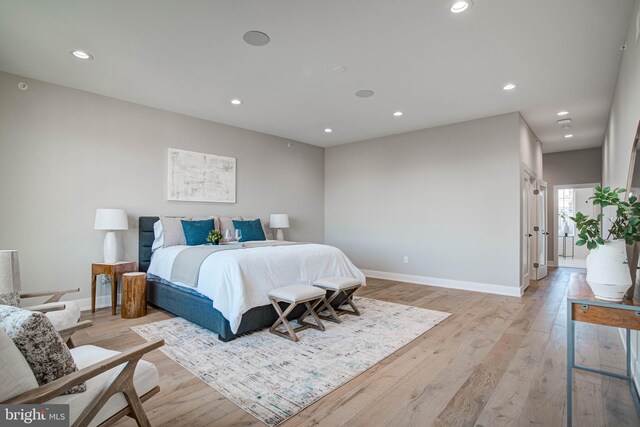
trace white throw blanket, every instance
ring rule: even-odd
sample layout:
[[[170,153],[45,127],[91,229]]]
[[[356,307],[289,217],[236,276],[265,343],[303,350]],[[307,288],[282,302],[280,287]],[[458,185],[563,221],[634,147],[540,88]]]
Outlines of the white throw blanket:
[[[365,284],[365,276],[346,256],[342,251],[332,246],[316,244],[297,244],[299,245],[255,247],[213,253],[205,259],[200,268],[197,291],[213,300],[213,307],[222,313],[229,322],[232,332],[237,332],[243,314],[252,308],[270,304],[268,297],[269,291],[275,288],[296,284],[310,284],[319,278],[331,276],[343,276],[355,278]],[[174,246],[160,249],[153,254],[148,273],[170,281],[173,262],[178,254],[189,246]]]

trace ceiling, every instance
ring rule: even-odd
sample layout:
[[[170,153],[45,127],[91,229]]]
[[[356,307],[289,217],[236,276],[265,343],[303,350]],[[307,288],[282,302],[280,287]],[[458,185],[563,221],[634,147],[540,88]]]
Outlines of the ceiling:
[[[247,0],[221,1],[57,0],[53,1],[7,0],[0,2],[0,70],[141,104],[267,133],[324,147],[520,110],[543,144],[545,153],[601,146],[616,79],[624,39],[634,0],[476,0],[465,13],[451,14],[449,0],[351,0]],[[243,34],[250,29],[267,33],[272,41],[262,48],[245,44]],[[564,139],[565,130],[555,123],[559,110],[571,111],[573,139]],[[83,49],[95,56],[92,61],[81,61],[70,55],[70,49]],[[371,89],[376,94],[368,98],[355,97],[356,90]],[[506,82],[516,82],[519,87],[508,93],[501,89]],[[244,103],[235,107],[229,100],[239,97]],[[401,118],[391,115],[396,109],[405,112]],[[347,71],[334,71],[337,66],[347,67]]]

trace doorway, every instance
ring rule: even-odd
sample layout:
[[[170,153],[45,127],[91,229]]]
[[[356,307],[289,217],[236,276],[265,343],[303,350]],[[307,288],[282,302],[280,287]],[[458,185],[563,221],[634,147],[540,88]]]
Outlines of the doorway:
[[[594,193],[594,187],[599,184],[560,185],[554,186],[554,230],[553,249],[555,265],[559,267],[586,268],[586,259],[589,252],[586,246],[576,246],[578,240],[574,222],[570,218],[579,211],[593,219],[600,211],[597,207],[593,205],[590,199]]]

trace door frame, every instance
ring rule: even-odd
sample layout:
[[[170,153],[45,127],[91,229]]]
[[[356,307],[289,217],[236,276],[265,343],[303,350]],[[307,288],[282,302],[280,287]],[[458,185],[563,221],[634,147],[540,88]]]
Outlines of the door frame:
[[[524,225],[523,216],[523,212],[525,208],[522,197],[522,194],[524,190],[524,184],[525,174],[532,178],[534,183],[538,179],[536,171],[523,162],[521,162],[520,182],[519,187],[520,193],[519,197],[520,201],[520,217],[519,221],[520,225],[519,231],[520,233],[520,246],[519,250],[520,254],[519,261],[519,278],[520,294],[522,295],[528,287],[533,275],[532,272],[533,265],[532,261],[531,246],[530,240],[528,241],[529,247],[529,269],[528,280],[524,281],[523,259],[524,255],[523,246],[524,246],[523,242],[524,236],[523,232]]]
[[[535,268],[536,274],[536,280],[541,280],[548,276],[549,259],[548,258],[548,241],[549,231],[548,210],[549,196],[548,198],[549,188],[548,183],[542,180],[538,179],[536,181],[536,189],[538,192],[536,195],[536,222],[538,229],[536,236],[536,255],[535,257],[540,266],[540,267]],[[540,252],[540,237],[542,240],[542,252],[544,255],[543,259],[539,258]],[[544,196],[540,194],[541,188],[544,188]],[[544,222],[542,223],[538,215],[541,215]],[[539,204],[543,205],[544,209],[539,209]],[[539,202],[543,199],[543,203]],[[538,274],[542,272],[542,275]]]
[[[588,183],[586,184],[570,184],[554,185],[553,188],[553,248],[554,256],[553,260],[548,262],[549,266],[557,267],[559,262],[558,249],[558,191],[556,190],[563,189],[593,188],[597,185],[602,185],[599,183]]]

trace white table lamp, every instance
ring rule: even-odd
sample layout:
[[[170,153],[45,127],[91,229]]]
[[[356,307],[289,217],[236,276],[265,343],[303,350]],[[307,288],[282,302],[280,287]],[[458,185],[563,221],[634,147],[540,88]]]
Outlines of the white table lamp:
[[[126,211],[122,209],[97,209],[96,213],[94,229],[99,230],[107,230],[104,242],[104,263],[115,263],[117,260],[117,239],[114,230],[128,230],[128,221]]]
[[[17,294],[21,289],[20,274],[18,258],[18,250],[0,250],[0,294]]]
[[[289,219],[287,214],[270,214],[270,228],[276,229],[276,240],[284,240],[283,231],[281,230],[290,227],[289,223]]]

